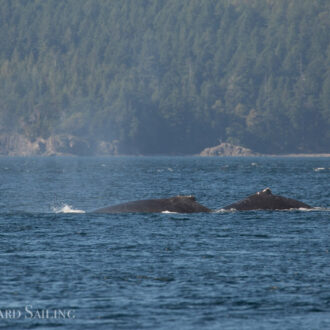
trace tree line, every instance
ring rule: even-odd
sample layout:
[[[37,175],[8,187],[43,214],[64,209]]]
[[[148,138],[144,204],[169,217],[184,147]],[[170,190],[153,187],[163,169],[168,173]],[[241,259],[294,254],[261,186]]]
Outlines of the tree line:
[[[0,131],[7,134],[20,133],[31,139],[66,133],[94,140],[118,141],[120,151],[124,153],[159,154],[190,154],[225,141],[245,146],[262,153],[311,152],[329,152],[330,128],[330,2],[325,0],[101,0],[0,0]]]

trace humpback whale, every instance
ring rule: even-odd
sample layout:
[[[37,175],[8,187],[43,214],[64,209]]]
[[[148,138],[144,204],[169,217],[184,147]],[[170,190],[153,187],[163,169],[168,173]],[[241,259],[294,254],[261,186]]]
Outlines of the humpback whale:
[[[302,208],[311,209],[312,207],[302,202],[298,201],[294,199],[284,197],[277,195],[273,195],[269,187],[265,189],[247,197],[244,199],[229,205],[222,209],[228,210],[233,209],[242,211],[247,210],[276,210],[295,209]]]
[[[187,213],[191,213],[212,212],[211,210],[197,202],[195,196],[176,196],[168,198],[158,199],[139,200],[115,205],[99,209],[94,211],[93,213],[157,213],[166,212]]]
[[[159,213],[164,212],[189,213],[209,213],[213,211],[197,202],[195,196],[175,196],[175,197],[156,199],[138,200],[119,204],[103,208],[93,211],[93,213]],[[279,210],[303,208],[311,209],[312,207],[302,202],[289,198],[284,197],[277,195],[273,195],[270,189],[267,188],[252,195],[251,195],[244,199],[224,207],[221,209],[228,210],[234,209],[242,211],[249,210]]]

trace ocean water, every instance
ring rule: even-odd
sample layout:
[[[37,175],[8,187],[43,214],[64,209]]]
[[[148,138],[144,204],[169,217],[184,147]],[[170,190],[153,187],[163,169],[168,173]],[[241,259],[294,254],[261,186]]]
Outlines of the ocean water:
[[[193,157],[11,158],[3,157],[0,163],[0,328],[25,329],[289,329],[330,329],[330,158],[205,158]],[[194,194],[200,203],[219,212],[208,214],[92,214],[92,210],[116,203],[139,199],[168,197]],[[269,186],[274,193],[301,200],[317,208],[313,210],[222,212],[222,207]]]

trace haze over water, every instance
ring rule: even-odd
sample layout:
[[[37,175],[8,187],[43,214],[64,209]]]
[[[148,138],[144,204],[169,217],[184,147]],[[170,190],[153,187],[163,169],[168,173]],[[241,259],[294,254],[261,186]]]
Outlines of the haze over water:
[[[322,329],[330,328],[330,276],[329,255],[330,217],[330,158],[221,158],[175,157],[55,158],[0,158],[0,257],[0,328],[29,329],[35,327],[73,329],[91,328],[108,329]],[[316,207],[316,210],[225,212],[206,214],[93,214],[88,212],[101,207],[131,200],[193,194],[201,204],[215,210],[269,186],[274,193],[297,199]],[[8,310],[22,313],[19,317],[5,317]]]

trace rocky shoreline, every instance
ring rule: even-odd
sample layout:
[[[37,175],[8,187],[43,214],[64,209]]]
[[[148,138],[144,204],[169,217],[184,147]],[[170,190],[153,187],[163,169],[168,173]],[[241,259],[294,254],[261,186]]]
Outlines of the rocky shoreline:
[[[237,157],[261,157],[259,156],[266,157],[305,157],[330,157],[330,153],[302,153],[280,154],[264,154],[258,153],[248,148],[227,143],[222,143],[219,145],[214,147],[206,148],[198,155],[201,156],[207,156],[230,157],[232,156]]]
[[[200,156],[221,156],[225,157],[230,156],[246,156],[244,157],[253,156],[261,156],[261,154],[255,152],[250,149],[240,146],[235,145],[228,143],[220,143],[222,144],[213,147],[207,148],[204,149],[200,154]]]
[[[98,140],[93,141],[68,134],[59,134],[51,136],[45,139],[40,137],[32,141],[23,135],[17,134],[9,135],[3,133],[0,137],[0,155],[5,156],[99,156],[106,155],[110,156],[125,155],[119,151],[119,144],[117,140],[111,142]],[[259,156],[268,157],[330,157],[330,153],[316,153],[310,154],[306,153],[284,154],[261,154],[244,147],[235,145],[228,143],[222,143],[217,146],[206,148],[196,156],[239,157],[255,157]]]
[[[32,141],[20,134],[8,135],[4,134],[0,136],[0,155],[11,156],[64,156],[75,155],[82,156],[105,155],[118,155],[118,145],[117,141],[110,142],[102,141],[92,141],[67,134],[60,134],[51,136],[46,139],[40,137]]]
[[[270,155],[268,156],[279,157],[330,157],[330,153],[300,153],[296,154],[292,154],[274,155]]]

